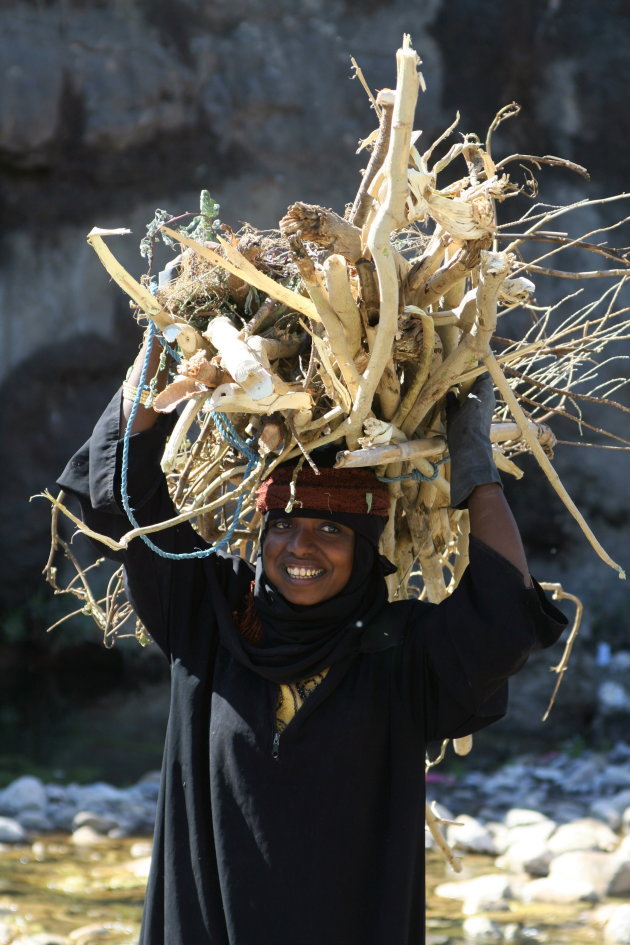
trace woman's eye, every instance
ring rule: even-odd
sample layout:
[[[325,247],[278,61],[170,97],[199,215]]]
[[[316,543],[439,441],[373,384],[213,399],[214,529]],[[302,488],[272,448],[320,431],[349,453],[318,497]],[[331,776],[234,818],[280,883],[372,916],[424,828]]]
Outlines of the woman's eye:
[[[332,534],[338,534],[342,531],[336,524],[329,523],[321,527],[326,532]]]

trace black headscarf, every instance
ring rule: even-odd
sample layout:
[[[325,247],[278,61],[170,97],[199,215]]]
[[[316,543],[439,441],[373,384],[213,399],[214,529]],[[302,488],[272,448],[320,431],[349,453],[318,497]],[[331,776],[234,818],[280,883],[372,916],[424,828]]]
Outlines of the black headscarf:
[[[224,641],[237,659],[256,673],[276,683],[298,682],[358,653],[365,627],[387,602],[385,574],[391,572],[391,564],[387,570],[383,564],[386,560],[380,556],[373,543],[356,531],[352,573],[347,583],[337,595],[314,605],[294,605],[281,595],[265,574],[260,553],[257,560],[253,585],[253,603],[262,627],[261,639],[254,641],[239,632],[230,632]],[[319,509],[316,517],[327,518]],[[342,516],[338,515],[330,520],[339,521]],[[303,516],[307,510],[299,510]]]
[[[286,508],[294,465],[288,464],[277,468],[281,482],[278,493],[270,502],[268,491],[261,506],[265,524],[250,597],[236,621],[241,630],[227,634],[226,643],[236,658],[255,672],[276,683],[299,682],[358,653],[365,628],[386,603],[388,596],[385,576],[397,570],[378,550],[379,539],[387,519],[387,490],[379,483],[371,470],[330,470],[336,452],[317,451],[317,461],[326,473],[315,479],[307,468],[297,479],[297,498],[317,499],[311,508],[309,501],[297,501],[290,512]],[[313,605],[293,604],[283,597],[264,572],[262,552],[269,523],[277,517],[303,517],[328,519],[352,529],[355,537],[353,565],[349,580],[342,590],[333,597]],[[371,513],[344,510],[353,505],[360,509],[371,508]],[[256,634],[246,633],[246,627],[258,629]],[[311,490],[302,494],[303,487]],[[370,497],[366,504],[366,492]]]

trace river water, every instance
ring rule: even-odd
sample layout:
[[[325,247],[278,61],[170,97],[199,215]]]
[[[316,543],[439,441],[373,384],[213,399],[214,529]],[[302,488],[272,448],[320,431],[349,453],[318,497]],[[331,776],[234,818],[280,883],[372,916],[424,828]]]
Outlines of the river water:
[[[30,846],[0,848],[0,943],[19,941],[20,945],[136,945],[146,878],[148,844],[146,840],[109,840],[92,847],[75,847],[66,835],[43,837]],[[550,945],[591,945],[601,942],[601,931],[594,926],[584,904],[561,906],[515,904],[511,910],[491,916],[503,929],[503,942],[546,943]],[[427,945],[470,945],[462,929],[461,903],[436,897],[431,893],[437,884],[454,879],[454,874],[435,853],[428,854],[428,882]],[[482,857],[466,856],[461,877],[466,878],[492,871],[491,859]]]

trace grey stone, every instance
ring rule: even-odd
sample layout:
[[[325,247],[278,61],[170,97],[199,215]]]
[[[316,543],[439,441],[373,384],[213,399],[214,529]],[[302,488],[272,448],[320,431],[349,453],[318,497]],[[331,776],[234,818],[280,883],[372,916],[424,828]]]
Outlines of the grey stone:
[[[82,786],[78,785],[70,785],[68,789],[68,799],[81,808],[97,813],[108,813],[125,801],[126,795],[124,791],[105,782],[96,782],[96,783]]]
[[[49,804],[48,813],[53,829],[64,831],[72,831],[73,820],[77,812],[75,804],[62,803]]]
[[[627,763],[623,764],[612,764],[609,762],[606,767],[604,776],[605,782],[609,787],[620,788],[626,788],[630,789],[630,767]]]
[[[623,813],[630,804],[630,790],[624,790],[610,797],[602,798],[594,802],[590,807],[590,811],[593,816],[602,820],[608,824],[614,830],[618,829],[621,825]]]
[[[33,809],[41,811],[47,807],[47,797],[46,790],[40,779],[32,776],[22,776],[9,784],[0,794],[0,811],[13,816],[20,811],[28,809]]]
[[[620,682],[613,680],[605,680],[599,687],[597,691],[597,695],[600,711],[605,715],[621,712],[625,713],[630,711],[630,695],[626,689]]]
[[[46,833],[50,832],[54,829],[54,825],[51,819],[45,814],[35,809],[27,809],[17,813],[16,818],[23,828],[30,833]]]
[[[84,827],[89,827],[98,834],[105,835],[119,826],[118,820],[90,811],[83,810],[77,813],[74,817],[72,823],[72,830],[76,831]]]

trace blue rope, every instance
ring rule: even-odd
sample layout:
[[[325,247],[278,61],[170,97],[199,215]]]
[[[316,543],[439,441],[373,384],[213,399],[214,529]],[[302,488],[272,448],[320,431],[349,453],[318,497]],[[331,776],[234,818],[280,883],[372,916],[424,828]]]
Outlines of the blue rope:
[[[141,527],[137,521],[129,501],[128,486],[129,445],[133,426],[138,407],[140,405],[142,392],[145,388],[151,349],[157,330],[150,319],[146,351],[136,392],[123,437],[123,443],[121,473],[121,497],[124,510],[133,528]],[[192,552],[173,553],[165,551],[158,546],[145,534],[138,535],[148,547],[161,557],[174,560],[202,558],[212,555],[222,546],[229,542],[238,526],[245,495],[240,495],[237,501],[232,524],[223,538],[207,549],[198,549]],[[228,418],[215,412],[212,417],[217,428],[230,445],[245,455],[248,461],[244,475],[246,479],[259,460],[258,454],[251,448],[250,443],[243,440],[234,428]],[[181,360],[160,337],[159,339],[165,348],[178,360]]]
[[[397,477],[376,477],[380,482],[389,483],[403,481],[411,479],[416,482],[423,482],[421,481],[431,482],[437,478],[439,471],[438,467],[448,461],[450,457],[446,456],[434,463],[429,463],[433,468],[433,473],[429,476],[425,475],[419,470],[414,468],[411,472]]]

